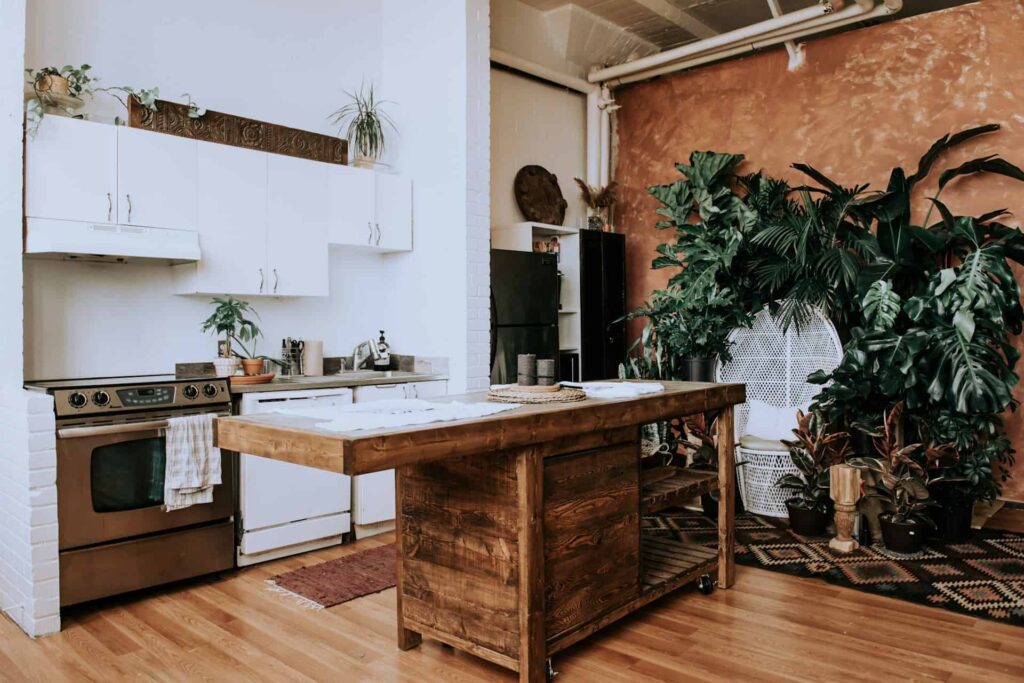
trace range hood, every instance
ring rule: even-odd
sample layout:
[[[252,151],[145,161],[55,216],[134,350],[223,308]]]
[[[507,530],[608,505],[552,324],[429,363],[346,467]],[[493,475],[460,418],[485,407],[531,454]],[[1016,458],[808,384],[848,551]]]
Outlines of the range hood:
[[[145,261],[177,264],[198,261],[201,256],[198,233],[190,230],[179,230],[118,224],[93,223],[35,218],[28,218],[26,224],[25,254],[38,257],[63,258],[71,260],[114,262]]]

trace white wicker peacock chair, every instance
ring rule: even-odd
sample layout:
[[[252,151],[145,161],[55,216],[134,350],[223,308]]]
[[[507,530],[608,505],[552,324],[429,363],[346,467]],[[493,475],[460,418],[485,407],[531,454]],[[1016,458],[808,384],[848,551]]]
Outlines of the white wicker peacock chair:
[[[715,381],[745,383],[747,400],[758,400],[776,408],[793,408],[792,427],[796,426],[796,409],[810,402],[821,391],[821,386],[807,382],[808,375],[819,369],[830,373],[841,362],[842,346],[834,326],[816,307],[799,326],[794,322],[786,332],[766,308],[756,315],[751,328],[738,328],[730,334],[732,362],[716,364]],[[736,461],[743,464],[736,473],[745,508],[756,514],[779,517],[787,517],[785,502],[790,495],[776,486],[776,480],[785,473],[796,472],[786,446],[779,441],[760,439],[748,434],[749,402],[736,406],[735,427],[737,446]]]

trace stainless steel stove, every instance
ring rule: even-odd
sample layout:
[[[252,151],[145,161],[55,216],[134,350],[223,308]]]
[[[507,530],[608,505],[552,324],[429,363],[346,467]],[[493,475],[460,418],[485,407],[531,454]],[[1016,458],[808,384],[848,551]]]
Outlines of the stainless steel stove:
[[[214,488],[214,502],[168,512],[163,509],[164,473],[166,466],[166,431],[169,419],[190,414],[212,413],[219,416],[230,414],[231,400],[227,379],[203,377],[181,378],[170,375],[77,379],[31,382],[25,386],[53,395],[57,431],[57,480],[60,564],[61,606],[69,605],[231,568],[234,563],[234,521],[235,465],[232,454],[222,453],[222,484]]]

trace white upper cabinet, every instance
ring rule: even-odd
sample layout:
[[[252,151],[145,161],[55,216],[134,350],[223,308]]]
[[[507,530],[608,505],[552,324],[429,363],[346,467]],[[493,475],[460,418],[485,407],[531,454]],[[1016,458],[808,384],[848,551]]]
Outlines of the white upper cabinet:
[[[407,251],[412,249],[412,182],[400,176],[385,174],[376,174],[376,230],[375,245],[383,250],[394,251]]]
[[[117,129],[112,126],[52,115],[44,117],[34,138],[28,138],[26,145],[26,213],[27,217],[80,221],[92,223],[116,223],[118,219],[117,210]]]
[[[270,154],[268,158],[267,213],[268,289],[270,295],[295,296],[325,296],[329,295],[328,214],[328,164],[308,161],[288,156]]]
[[[375,174],[368,170],[334,164],[329,166],[328,172],[329,216],[329,239],[332,244],[359,246],[372,246],[375,235],[374,223],[375,215]]]
[[[383,251],[407,251],[412,249],[412,182],[400,176],[372,172],[367,170],[345,167],[333,167],[330,172],[330,243]]]
[[[201,261],[177,267],[179,277],[179,293],[258,295],[268,293],[269,280],[267,266],[267,153],[213,143],[199,142],[197,146],[197,228],[200,234]]]
[[[117,126],[117,182],[119,222],[123,224],[176,229],[195,230],[197,219],[197,141],[188,138]]]

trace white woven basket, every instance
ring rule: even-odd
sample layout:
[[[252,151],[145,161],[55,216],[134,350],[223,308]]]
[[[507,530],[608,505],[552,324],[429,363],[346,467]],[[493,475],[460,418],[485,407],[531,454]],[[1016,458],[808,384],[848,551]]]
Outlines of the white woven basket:
[[[737,446],[737,463],[744,463],[737,471],[737,480],[745,509],[754,514],[776,517],[788,517],[788,512],[785,503],[792,494],[776,486],[778,479],[785,474],[798,472],[788,452],[784,451],[760,451]]]
[[[808,383],[807,376],[816,370],[833,371],[842,359],[842,346],[834,325],[816,308],[798,330],[794,323],[786,332],[765,308],[757,314],[750,328],[735,329],[730,336],[732,361],[726,364],[716,363],[716,382],[745,383],[747,400],[757,399],[776,407],[797,407],[810,401],[821,391],[821,386]],[[788,452],[749,449],[737,446],[737,463],[746,463],[737,471],[737,480],[746,508],[757,514],[780,517],[788,516],[784,501],[790,494],[777,488],[775,482],[784,474],[796,471]],[[746,402],[735,407],[735,437],[738,444],[745,432],[750,406]]]

